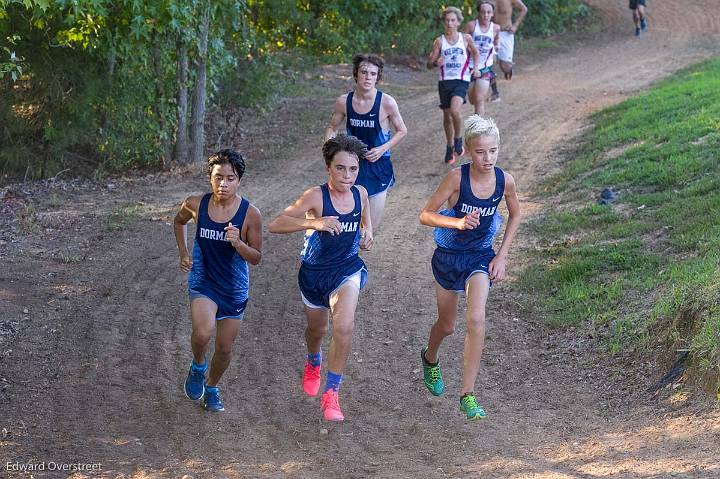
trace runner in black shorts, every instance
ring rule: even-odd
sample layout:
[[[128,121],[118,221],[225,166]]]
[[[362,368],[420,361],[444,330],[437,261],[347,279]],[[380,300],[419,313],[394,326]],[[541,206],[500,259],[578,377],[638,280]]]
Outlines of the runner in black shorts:
[[[629,8],[632,10],[633,20],[635,27],[635,37],[640,36],[641,30],[643,31],[647,28],[646,13],[645,15],[646,0],[629,0]]]

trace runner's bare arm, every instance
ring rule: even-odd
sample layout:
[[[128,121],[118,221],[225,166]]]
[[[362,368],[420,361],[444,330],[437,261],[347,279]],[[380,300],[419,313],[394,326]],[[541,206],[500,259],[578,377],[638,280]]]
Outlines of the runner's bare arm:
[[[338,234],[342,231],[337,216],[321,217],[323,207],[322,192],[320,187],[313,187],[304,192],[293,204],[289,206],[277,217],[268,225],[268,230],[272,233],[291,233],[311,229],[319,231],[326,231],[334,234]]]
[[[442,215],[437,212],[452,197],[457,197],[460,186],[460,179],[461,175],[460,168],[455,168],[448,173],[431,197],[421,212],[419,218],[421,224],[433,227],[440,227],[460,229],[471,229],[475,227],[479,224],[479,213],[469,214],[462,218],[455,218]]]
[[[499,44],[499,33],[501,29],[500,25],[493,23],[493,27],[494,35],[493,40],[494,52],[496,55],[498,50]]]
[[[242,231],[239,231],[236,226],[229,223],[225,230],[227,233],[227,239],[244,259],[251,264],[256,265],[260,263],[262,256],[261,250],[262,244],[262,220],[261,215],[258,209],[251,204],[247,211],[245,220],[242,227]]]
[[[526,15],[528,10],[526,5],[520,0],[512,0],[512,5],[518,9],[519,13],[515,20],[512,24],[510,30],[514,34],[518,29],[523,20]]]
[[[369,250],[372,246],[374,239],[368,196],[366,189],[360,185],[356,185],[361,195],[362,207],[361,236],[360,248],[364,250]]]
[[[519,228],[521,217],[521,212],[519,200],[517,194],[516,184],[513,176],[506,172],[505,175],[505,189],[504,196],[508,210],[509,215],[507,224],[501,245],[495,257],[491,262],[489,266],[489,275],[491,280],[496,281],[500,281],[505,278],[506,262],[508,252]]]
[[[468,52],[472,55],[473,61],[474,66],[471,74],[471,78],[474,79],[479,77],[479,67],[480,69],[479,60],[479,53],[472,38],[469,34],[463,33],[466,44],[468,48]]]
[[[382,103],[381,108],[387,112],[387,117],[393,129],[393,134],[389,141],[384,144],[371,149],[366,155],[366,159],[371,162],[378,161],[386,151],[391,149],[402,141],[407,134],[407,128],[401,115],[397,103],[394,98],[389,95],[385,94],[382,97]]]
[[[183,272],[188,272],[192,266],[192,259],[189,254],[187,247],[187,223],[192,219],[196,219],[199,206],[202,195],[197,195],[186,198],[181,205],[180,209],[174,218],[173,227],[180,259],[180,267]]]
[[[461,32],[466,33],[472,35],[473,32],[475,28],[475,24],[477,20],[470,20],[465,26]]]
[[[325,141],[336,136],[340,127],[345,119],[346,113],[346,107],[347,93],[337,98],[333,108],[333,112],[329,124],[326,129],[324,139]]]
[[[439,61],[440,59],[440,39],[439,37],[434,40],[432,49],[428,57],[427,65],[426,65],[429,70],[435,67],[440,65]]]

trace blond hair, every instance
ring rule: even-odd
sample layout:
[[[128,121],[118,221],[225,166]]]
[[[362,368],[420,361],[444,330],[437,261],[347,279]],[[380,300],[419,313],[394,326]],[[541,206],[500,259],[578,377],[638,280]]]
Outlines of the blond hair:
[[[494,136],[499,144],[500,140],[499,130],[495,122],[490,118],[485,118],[477,114],[473,114],[466,119],[464,123],[465,132],[464,136],[465,144],[468,145],[472,139],[484,136]]]
[[[443,12],[442,17],[443,21],[449,13],[454,13],[458,19],[459,23],[462,23],[463,19],[464,18],[460,9],[456,7],[450,6],[451,7],[447,7]]]

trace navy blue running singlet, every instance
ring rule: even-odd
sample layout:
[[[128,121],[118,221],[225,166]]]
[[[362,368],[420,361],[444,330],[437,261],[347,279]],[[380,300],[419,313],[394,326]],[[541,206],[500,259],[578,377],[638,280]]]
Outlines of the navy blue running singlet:
[[[370,111],[365,114],[360,114],[354,111],[352,104],[354,92],[349,92],[346,101],[346,126],[347,134],[354,136],[359,139],[367,146],[368,150],[386,143],[391,139],[391,132],[383,130],[380,121],[380,109],[383,93],[377,89],[374,103]],[[376,162],[370,162],[364,159],[360,161],[358,175],[356,183],[366,188],[370,197],[389,189],[395,182],[390,150],[388,150]]]
[[[452,208],[439,211],[442,215],[460,218],[479,209],[479,226],[471,230],[460,230],[453,228],[435,228],[434,235],[437,246],[442,249],[456,251],[478,251],[487,250],[492,248],[494,238],[502,224],[502,217],[497,208],[504,195],[505,179],[504,172],[498,167],[494,168],[496,180],[495,190],[489,198],[478,198],[473,194],[470,182],[470,162],[461,166],[461,179],[459,195],[456,203]]]
[[[336,235],[323,231],[313,231],[305,235],[305,241],[301,256],[303,263],[315,267],[336,268],[349,261],[354,261],[358,256],[361,233],[360,229],[362,204],[359,190],[355,186],[351,188],[355,204],[353,210],[346,214],[339,214],[335,209],[331,200],[327,183],[321,186],[323,201],[323,207],[322,216],[337,216],[341,226],[341,233]]]
[[[247,301],[249,284],[248,264],[226,238],[225,228],[228,223],[218,223],[209,218],[208,207],[212,193],[203,196],[198,210],[197,227],[193,252],[193,264],[188,279],[189,290],[208,297],[217,303],[220,310],[241,314]],[[241,230],[250,203],[243,197],[236,213],[230,221],[234,226]]]

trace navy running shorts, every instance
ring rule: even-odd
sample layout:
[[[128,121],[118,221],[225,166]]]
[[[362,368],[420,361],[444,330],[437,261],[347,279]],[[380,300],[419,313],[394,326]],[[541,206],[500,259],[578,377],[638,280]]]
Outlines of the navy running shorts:
[[[349,278],[359,272],[361,276],[360,279],[360,290],[364,287],[367,281],[368,271],[362,259],[356,256],[356,259],[345,264],[332,269],[314,267],[303,262],[298,273],[298,282],[301,293],[304,299],[316,308],[330,308],[329,300],[333,293]]]
[[[440,101],[440,109],[449,109],[451,104],[451,99],[454,95],[462,98],[464,103],[466,103],[466,96],[469,85],[469,81],[457,80],[442,80],[438,82],[438,90]]]
[[[495,252],[491,249],[480,251],[453,251],[442,248],[436,248],[431,261],[433,274],[438,284],[444,289],[457,292],[463,292],[470,277],[476,273],[481,273],[488,274],[488,270],[489,264],[495,256]]]
[[[395,180],[392,163],[389,156],[384,156],[374,162],[370,162],[364,159],[360,161],[358,176],[355,183],[364,187],[367,191],[369,196],[373,196],[385,192],[395,184]]]
[[[188,290],[190,302],[198,298],[204,297],[214,302],[217,307],[215,318],[216,320],[231,319],[243,320],[248,298],[243,301],[238,301],[221,294],[211,288],[202,286],[197,286]]]
[[[629,9],[634,10],[638,8],[638,6],[646,6],[646,4],[645,0],[629,0]]]

